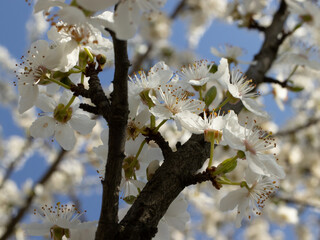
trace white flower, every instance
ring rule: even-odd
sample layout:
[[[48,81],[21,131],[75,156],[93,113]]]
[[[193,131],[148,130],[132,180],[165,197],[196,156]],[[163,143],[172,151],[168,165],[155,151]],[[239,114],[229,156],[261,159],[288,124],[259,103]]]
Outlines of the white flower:
[[[187,111],[177,114],[177,118],[183,127],[192,133],[197,134],[203,134],[206,141],[210,142],[214,141],[217,144],[226,145],[223,135],[224,129],[228,121],[234,121],[234,117],[235,113],[231,111],[227,114],[223,116],[219,115],[215,112],[211,113],[208,118],[206,112],[203,113],[203,118],[196,114]]]
[[[319,17],[320,10],[318,6],[310,1],[307,1],[299,2],[295,0],[286,0],[287,5],[288,3],[289,9],[292,13],[298,14],[303,21],[315,26],[318,27],[320,26],[320,15]]]
[[[137,29],[140,19],[140,11],[146,12],[159,11],[160,7],[161,7],[165,4],[166,0],[121,0],[115,12],[114,18],[114,22],[116,35],[118,39],[125,40],[129,39],[133,37]]]
[[[204,102],[196,99],[192,99],[188,98],[189,93],[185,91],[178,87],[176,87],[170,84],[167,84],[163,86],[159,86],[158,90],[160,97],[158,100],[155,96],[150,96],[154,102],[155,106],[150,109],[150,112],[155,116],[162,120],[166,119],[175,118],[176,114],[181,113],[185,111],[189,111],[193,113],[198,114],[204,109]]]
[[[246,171],[245,179],[248,185],[244,186],[240,189],[228,193],[225,197],[221,199],[220,204],[220,210],[225,211],[231,210],[238,206],[236,221],[236,227],[240,227],[243,218],[251,219],[253,214],[261,215],[261,210],[264,206],[265,201],[271,196],[278,187],[278,180],[272,178],[260,176],[250,171]]]
[[[284,106],[284,102],[288,101],[288,89],[286,88],[284,88],[278,84],[272,84],[272,92],[274,96],[275,101],[277,104],[280,110],[283,111],[285,107]]]
[[[215,56],[222,58],[226,58],[231,63],[235,63],[236,66],[239,63],[245,64],[249,64],[251,62],[244,62],[237,59],[242,55],[243,55],[243,49],[239,47],[230,45],[229,44],[225,44],[223,49],[221,46],[219,51],[217,48],[211,47],[211,53]]]
[[[129,107],[130,113],[135,114],[137,113],[137,110],[141,101],[148,105],[151,100],[148,95],[153,93],[160,85],[165,84],[170,81],[173,75],[173,71],[162,61],[156,64],[149,70],[147,75],[142,71],[132,77],[129,76],[128,88],[129,90],[128,95],[129,93]]]
[[[252,82],[252,80],[248,80],[239,70],[233,70],[231,73],[231,77],[230,81],[225,79],[225,84],[230,94],[235,98],[241,100],[243,104],[247,109],[255,114],[263,117],[267,117],[268,115],[265,111],[261,110],[257,103],[252,97],[255,97],[259,95],[255,92],[251,92],[255,89],[255,85]]]
[[[72,230],[79,229],[87,229],[88,232],[92,229],[96,229],[97,221],[89,222],[85,222],[81,223],[79,219],[82,214],[78,210],[74,205],[70,206],[66,205],[60,205],[60,203],[56,203],[58,204],[54,207],[49,207],[46,205],[42,207],[39,211],[35,210],[33,214],[39,216],[43,223],[38,223],[24,224],[23,227],[27,234],[33,236],[37,236],[48,235],[55,236],[55,234],[61,234],[66,236],[69,238],[74,239],[76,238],[72,238]]]
[[[210,72],[210,70],[214,63],[211,63],[208,67],[208,63],[205,59],[200,61],[196,61],[192,64],[189,64],[188,67],[182,67],[180,75],[181,76],[181,80],[186,82],[194,86],[202,86],[208,82],[211,79],[212,75]]]
[[[92,129],[95,125],[95,121],[90,119],[87,115],[79,113],[81,111],[79,108],[79,103],[77,103],[67,109],[65,107],[70,99],[72,95],[69,91],[65,91],[61,97],[59,104],[56,104],[54,100],[44,95],[40,95],[36,104],[39,108],[45,112],[53,112],[53,117],[43,116],[34,121],[30,128],[30,132],[31,136],[36,137],[47,138],[53,135],[62,148],[66,150],[71,150],[74,146],[76,141],[74,131],[75,130],[80,133],[85,135],[90,133]]]
[[[233,115],[234,120],[228,122],[224,130],[224,139],[229,146],[235,149],[243,151],[247,160],[249,168],[254,172],[258,174],[269,176],[273,176],[277,177],[281,179],[285,177],[285,173],[281,167],[277,164],[275,156],[271,154],[266,153],[266,151],[275,148],[276,146],[275,140],[267,133],[256,126],[253,125],[249,128],[242,127],[238,123],[237,116]]]
[[[38,97],[39,93],[38,85],[45,85],[51,83],[48,79],[52,77],[54,71],[63,70],[69,70],[64,68],[63,64],[64,54],[64,47],[60,45],[56,46],[50,46],[47,42],[43,40],[39,40],[32,44],[27,57],[22,56],[22,63],[16,66],[20,67],[16,72],[16,76],[18,79],[18,88],[20,96],[19,105],[19,112],[22,113],[31,108],[35,103]]]

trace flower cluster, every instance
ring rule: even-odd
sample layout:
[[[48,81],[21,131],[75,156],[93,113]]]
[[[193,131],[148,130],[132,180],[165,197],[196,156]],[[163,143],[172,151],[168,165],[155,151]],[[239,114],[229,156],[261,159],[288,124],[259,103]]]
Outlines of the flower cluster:
[[[210,143],[210,153],[207,171],[216,182],[216,186],[235,185],[241,188],[228,194],[221,202],[221,210],[229,210],[238,206],[238,215],[236,221],[238,228],[245,216],[251,217],[251,210],[259,215],[264,203],[279,185],[279,179],[286,177],[282,167],[278,165],[276,156],[272,152],[276,146],[275,141],[270,134],[257,125],[255,120],[246,120],[244,124],[233,110],[225,111],[221,108],[241,102],[250,113],[261,118],[268,118],[267,114],[256,101],[258,96],[254,80],[249,79],[237,69],[229,70],[231,62],[237,63],[236,59],[240,53],[228,58],[221,58],[219,65],[205,60],[195,61],[175,72],[163,61],[156,63],[148,72],[140,71],[128,77],[129,85],[128,99],[130,112],[128,122],[120,188],[122,199],[130,205],[134,202],[165,159],[156,141],[150,140],[153,135],[160,134],[163,128],[174,125],[179,133],[186,132],[190,134],[203,134],[205,142]],[[89,135],[98,121],[84,111],[95,107],[90,105],[81,98],[75,89],[80,88],[89,92],[85,77],[91,75],[87,72],[90,66],[97,66],[99,71],[113,62],[113,46],[105,29],[114,37],[125,40],[133,37],[137,29],[141,11],[147,13],[159,11],[165,0],[132,0],[110,1],[96,0],[92,1],[82,0],[74,1],[69,5],[61,1],[42,0],[35,3],[35,12],[43,12],[51,26],[47,36],[51,42],[40,40],[32,44],[27,56],[22,57],[22,62],[17,65],[16,75],[18,80],[17,84],[20,96],[18,112],[23,113],[35,106],[39,109],[38,117],[31,125],[29,133],[34,138],[48,138],[53,137],[64,150],[72,150],[76,145],[76,134]],[[72,233],[73,229],[95,229],[95,223],[80,223],[76,208],[58,204],[55,208],[45,206],[39,212],[44,224],[30,224],[25,227],[29,235],[42,235],[49,234],[55,239],[70,238],[78,233]],[[161,221],[159,227],[163,224],[171,225],[181,231],[189,219],[186,200],[180,196],[172,204],[167,213]],[[97,170],[102,179],[108,178],[105,171],[108,158],[109,129],[105,128],[101,133],[100,138],[103,144],[92,148],[100,162]],[[245,180],[240,182],[231,181],[229,174],[235,170],[239,159],[246,160]],[[233,150],[234,155],[227,158],[219,164],[215,163],[214,149],[222,147]],[[114,12],[107,11],[100,13],[100,9],[105,9],[117,4]],[[105,93],[105,99],[110,99]]]

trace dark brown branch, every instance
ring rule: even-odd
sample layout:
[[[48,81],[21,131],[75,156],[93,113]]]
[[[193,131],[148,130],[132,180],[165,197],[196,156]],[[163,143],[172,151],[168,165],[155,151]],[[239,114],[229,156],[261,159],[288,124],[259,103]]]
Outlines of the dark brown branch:
[[[96,107],[88,104],[82,103],[79,105],[79,108],[83,109],[83,110],[96,115],[99,115],[99,109]]]
[[[115,70],[113,83],[114,89],[111,95],[111,109],[108,121],[109,127],[109,144],[108,149],[109,149],[104,181],[102,180],[103,193],[102,200],[101,212],[98,227],[96,234],[96,240],[114,239],[118,229],[118,215],[119,193],[119,189],[121,178],[122,163],[125,156],[124,152],[126,137],[126,133],[128,114],[128,69],[130,65],[127,52],[127,42],[117,39],[112,31],[110,31],[113,41],[115,57]]]
[[[249,23],[249,24],[248,28],[251,29],[256,29],[262,32],[265,32],[266,28],[260,25],[257,21],[252,18]]]
[[[254,60],[255,64],[252,64],[247,71],[245,75],[254,82],[257,86],[263,82],[266,74],[275,60],[280,46],[284,40],[283,30],[284,24],[289,14],[286,3],[282,0],[279,7],[278,11],[274,14],[273,20],[270,26],[265,29],[265,39],[261,48],[259,52],[255,55]],[[228,110],[233,109],[237,114],[242,110],[243,106],[242,102],[238,102],[238,103],[234,105],[230,104],[226,104],[222,109],[222,110],[227,112]]]
[[[186,186],[193,185],[204,182],[209,181],[211,181],[212,185],[218,190],[223,186],[216,181],[216,177],[212,177],[212,173],[216,170],[216,167],[210,167],[212,168],[207,168],[206,171],[204,171],[195,175],[190,177],[186,182]]]
[[[274,79],[270,77],[265,77],[263,81],[265,83],[274,83],[279,85],[283,88],[286,88],[288,84],[288,83],[287,79],[286,81],[280,81],[276,79]]]
[[[57,156],[54,162],[42,177],[34,186],[26,200],[24,206],[20,208],[16,216],[12,217],[10,221],[7,225],[6,231],[5,232],[0,239],[1,240],[9,239],[8,238],[13,232],[15,228],[15,227],[23,217],[29,208],[35,196],[35,187],[38,185],[43,185],[49,180],[52,175],[56,170],[58,166],[61,162],[63,158],[66,153],[66,151],[62,149]]]
[[[103,116],[106,121],[108,122],[111,109],[110,102],[106,95],[105,94],[101,85],[98,75],[101,70],[100,67],[96,68],[95,67],[95,63],[89,63],[85,73],[87,77],[90,77],[89,82],[88,80],[89,85],[89,89],[85,89],[83,85],[84,84],[80,84],[72,86],[71,89],[74,93],[75,97],[80,95],[84,97],[89,98],[96,107],[96,109],[91,108],[87,106],[82,105],[85,109],[86,110],[93,111],[93,112]]]
[[[165,158],[171,154],[172,154],[172,150],[169,145],[168,143],[159,132],[155,133],[151,132],[153,131],[151,129],[150,131],[147,135],[146,133],[146,138],[147,142],[151,141],[152,140],[156,142],[161,149],[164,157]]]
[[[135,240],[150,239],[156,234],[158,222],[163,216],[172,202],[184,188],[184,187],[192,183],[191,179],[194,179],[195,172],[201,167],[209,155],[210,149],[210,144],[206,143],[202,135],[193,135],[190,139],[175,152],[171,153],[166,157],[164,162],[144,188],[120,224],[120,231],[117,239]]]
[[[179,4],[176,7],[170,16],[170,19],[173,20],[176,18],[177,18],[184,8],[186,4],[186,0],[181,0]]]
[[[280,6],[278,10],[275,14],[273,20],[271,24],[265,31],[265,39],[261,48],[258,54],[254,57],[254,61],[256,64],[250,66],[246,74],[248,78],[253,80],[257,85],[263,82],[266,73],[270,68],[272,64],[276,58],[278,50],[284,39],[281,36],[279,39],[279,35],[283,34],[283,30],[284,24],[287,18],[289,13],[287,9],[287,6],[284,0],[281,0]]]

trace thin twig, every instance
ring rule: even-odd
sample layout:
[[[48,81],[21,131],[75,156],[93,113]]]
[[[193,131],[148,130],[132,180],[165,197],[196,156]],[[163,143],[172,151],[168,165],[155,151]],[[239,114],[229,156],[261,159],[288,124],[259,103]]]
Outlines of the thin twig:
[[[265,77],[263,81],[265,83],[274,83],[279,85],[283,88],[286,88],[288,84],[288,81],[287,80],[283,81],[280,81],[276,79],[274,79],[270,77]]]
[[[55,160],[51,166],[47,170],[40,180],[35,184],[26,200],[24,205],[19,210],[16,216],[12,217],[10,221],[7,225],[6,231],[5,232],[0,239],[0,240],[4,240],[8,238],[13,232],[16,226],[25,214],[29,208],[32,203],[33,200],[36,195],[35,192],[35,187],[39,185],[43,185],[49,180],[52,175],[56,170],[58,166],[61,162],[66,152],[65,150],[61,149]]]
[[[15,168],[23,158],[27,150],[31,145],[33,141],[33,138],[29,137],[26,140],[26,141],[18,156],[12,161],[6,170],[5,175],[2,180],[0,185],[0,189],[2,188],[8,179],[9,179]]]
[[[320,119],[308,119],[310,120],[306,123],[296,127],[290,130],[286,130],[279,132],[275,134],[272,135],[274,136],[286,136],[290,135],[295,134],[300,131],[310,127],[320,122]]]

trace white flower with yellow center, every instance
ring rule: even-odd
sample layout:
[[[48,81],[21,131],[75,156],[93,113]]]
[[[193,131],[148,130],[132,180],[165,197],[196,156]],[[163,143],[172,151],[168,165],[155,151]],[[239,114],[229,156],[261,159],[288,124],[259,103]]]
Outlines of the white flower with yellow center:
[[[210,73],[210,70],[214,63],[210,63],[210,65],[206,60],[202,60],[200,61],[196,61],[192,64],[189,64],[188,67],[182,67],[180,75],[181,76],[181,80],[190,84],[190,85],[197,86],[202,86],[208,82],[212,77],[213,73]]]
[[[34,215],[39,216],[43,223],[38,223],[24,224],[23,227],[27,234],[33,236],[46,236],[50,235],[54,240],[62,239],[63,235],[68,238],[75,239],[72,235],[72,230],[79,229],[86,229],[92,233],[91,229],[96,229],[97,221],[87,222],[82,223],[79,219],[84,212],[80,213],[78,209],[73,205],[71,206],[58,204],[54,207],[45,205],[37,211],[35,208]]]
[[[235,149],[243,151],[249,167],[251,170],[257,174],[269,176],[273,176],[281,179],[285,177],[285,173],[282,168],[282,167],[277,164],[275,155],[267,152],[267,151],[272,149],[276,147],[275,141],[270,135],[253,124],[251,127],[247,128],[240,126],[238,123],[237,115],[233,115],[234,120],[228,122],[224,130],[224,139],[229,146]]]
[[[50,79],[55,71],[62,70],[63,66],[63,62],[62,62],[64,51],[63,46],[50,46],[49,43],[43,40],[39,40],[32,44],[27,57],[21,57],[22,61],[17,67],[19,68],[15,71],[18,82],[18,88],[20,96],[19,105],[19,112],[22,113],[34,106],[39,94],[39,89],[38,85],[46,85],[52,83]],[[60,87],[59,86],[55,84],[56,87]]]
[[[268,117],[268,115],[265,111],[261,110],[259,106],[255,100],[251,98],[258,97],[258,93],[254,92],[254,90],[256,86],[254,85],[252,80],[248,80],[243,74],[243,73],[236,69],[235,69],[231,72],[231,76],[230,80],[226,78],[224,78],[224,83],[227,88],[229,93],[233,98],[241,100],[244,106],[250,111],[257,115],[264,117]]]
[[[159,97],[150,96],[154,102],[155,106],[150,109],[150,112],[155,116],[163,120],[173,118],[175,118],[177,114],[186,111],[193,113],[198,114],[203,110],[205,106],[204,102],[196,99],[190,99],[189,97],[190,93],[181,89],[180,87],[176,87],[170,84],[167,84],[163,86],[160,85],[158,89]]]
[[[251,219],[254,214],[261,215],[261,211],[264,206],[265,202],[279,187],[279,181],[276,179],[258,175],[250,171],[246,171],[245,179],[246,183],[243,182],[241,185],[241,189],[236,190],[229,193],[220,201],[220,210],[225,211],[231,210],[238,206],[236,221],[236,227],[240,227],[243,218]]]
[[[56,104],[54,100],[44,95],[40,95],[38,100],[36,104],[41,110],[47,113],[51,112],[53,115],[52,117],[48,116],[42,116],[33,122],[30,128],[30,135],[34,137],[47,138],[54,135],[54,137],[61,146],[63,148],[66,150],[70,150],[74,147],[76,140],[74,130],[84,135],[89,134],[95,125],[95,121],[90,119],[87,115],[81,114],[81,110],[79,108],[79,103],[74,103],[73,106],[68,106],[68,102],[72,95],[69,91],[65,91],[61,97],[59,104]]]

